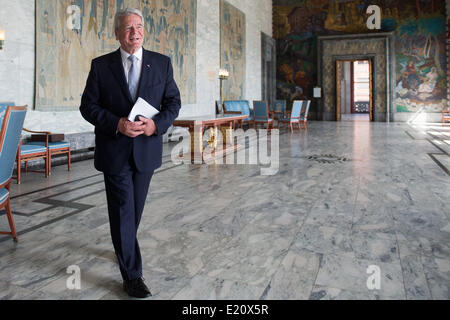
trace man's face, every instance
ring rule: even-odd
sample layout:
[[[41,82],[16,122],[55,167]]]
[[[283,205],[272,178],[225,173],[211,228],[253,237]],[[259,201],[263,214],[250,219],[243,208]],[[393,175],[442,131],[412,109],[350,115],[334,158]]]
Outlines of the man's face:
[[[128,53],[132,54],[141,48],[143,43],[144,37],[144,30],[142,22],[141,17],[135,14],[124,16],[120,19],[120,25],[119,30],[115,32],[116,38],[120,43],[122,48]]]

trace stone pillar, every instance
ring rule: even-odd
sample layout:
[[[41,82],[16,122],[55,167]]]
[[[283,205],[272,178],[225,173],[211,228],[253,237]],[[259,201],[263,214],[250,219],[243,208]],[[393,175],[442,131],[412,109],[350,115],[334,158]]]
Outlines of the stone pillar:
[[[450,36],[449,32],[450,22],[450,0],[446,0],[446,11],[447,39],[446,45],[447,63],[447,108],[449,107],[450,101]]]

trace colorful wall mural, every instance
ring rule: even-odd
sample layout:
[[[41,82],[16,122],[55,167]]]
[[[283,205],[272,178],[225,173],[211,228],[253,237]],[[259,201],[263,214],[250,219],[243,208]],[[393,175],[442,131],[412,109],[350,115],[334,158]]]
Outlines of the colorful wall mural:
[[[170,57],[174,68],[174,77],[180,89],[183,104],[196,102],[196,0],[60,0],[54,1],[38,0],[36,4],[37,19],[36,24],[36,97],[35,105],[38,110],[71,110],[78,109],[92,59],[115,50],[119,48],[120,44],[115,38],[114,27],[114,15],[120,9],[127,7],[133,7],[138,8],[142,11],[144,18],[145,37],[144,48],[162,53]],[[69,10],[69,6],[76,6],[75,10]]]
[[[447,72],[446,51],[446,21],[445,2],[436,0],[273,0],[274,18],[273,34],[277,41],[277,97],[289,101],[312,96],[313,87],[317,84],[317,36],[373,32],[367,28],[366,22],[369,16],[366,12],[368,5],[378,5],[382,10],[381,32],[395,31],[396,63],[396,74],[395,111],[400,112],[414,112],[423,107],[426,112],[440,112],[447,104],[447,85],[446,76]]]
[[[221,68],[229,70],[229,78],[223,82],[223,100],[234,100],[245,99],[246,58],[245,44],[246,40],[246,29],[245,14],[224,0],[220,0],[220,62]]]

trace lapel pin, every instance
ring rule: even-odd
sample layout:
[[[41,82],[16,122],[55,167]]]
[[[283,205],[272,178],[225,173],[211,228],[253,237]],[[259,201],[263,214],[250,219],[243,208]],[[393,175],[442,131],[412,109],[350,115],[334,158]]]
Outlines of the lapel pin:
[[[148,67],[146,68],[150,68],[150,65],[149,64],[145,65]]]

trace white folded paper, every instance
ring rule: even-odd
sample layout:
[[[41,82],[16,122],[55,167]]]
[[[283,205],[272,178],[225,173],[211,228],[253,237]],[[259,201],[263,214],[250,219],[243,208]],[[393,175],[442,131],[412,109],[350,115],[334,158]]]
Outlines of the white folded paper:
[[[139,97],[133,107],[128,117],[128,120],[132,122],[136,121],[136,117],[138,116],[142,116],[146,118],[152,118],[159,113],[159,111],[146,101],[143,99]]]

